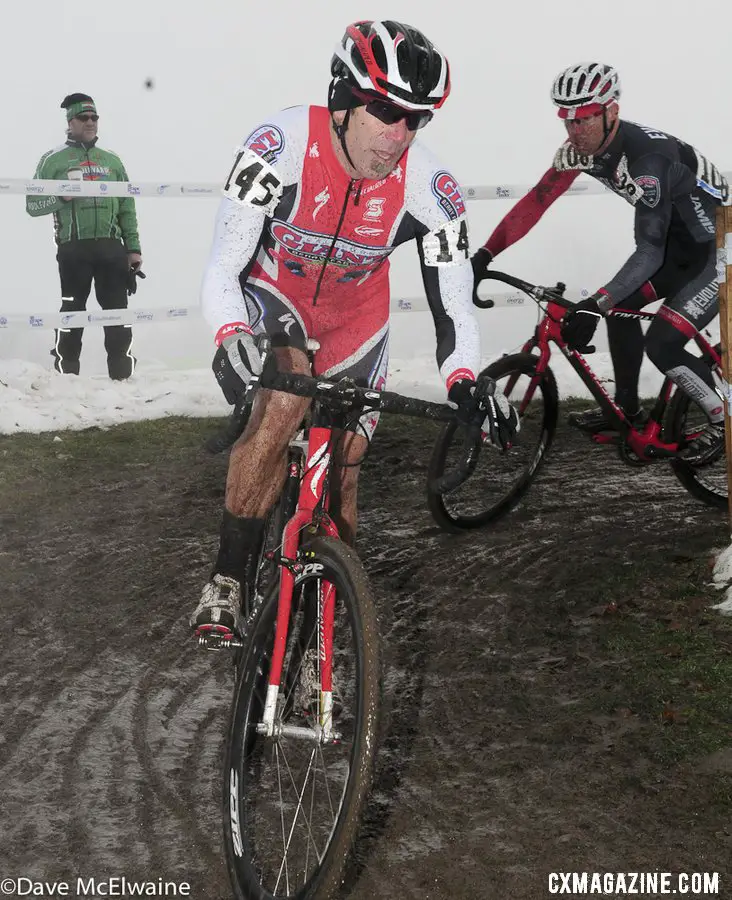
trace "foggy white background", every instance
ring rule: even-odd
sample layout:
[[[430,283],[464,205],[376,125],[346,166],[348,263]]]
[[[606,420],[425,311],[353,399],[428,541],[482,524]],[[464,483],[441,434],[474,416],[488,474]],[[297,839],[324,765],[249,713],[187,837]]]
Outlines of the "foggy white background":
[[[378,2],[236,3],[213,0],[203,4],[153,0],[98,5],[40,0],[33,4],[11,4],[5,9],[0,73],[4,87],[3,139],[0,145],[0,179],[31,177],[40,155],[65,139],[65,118],[59,105],[65,94],[79,90],[93,95],[100,114],[99,144],[120,154],[132,181],[218,181],[227,175],[235,145],[272,112],[290,105],[325,102],[332,48],[349,22],[361,18],[394,18],[420,27],[450,57],[454,89],[447,103],[420,136],[465,185],[535,182],[548,166],[564,133],[548,95],[554,75],[567,65],[587,59],[606,61],[619,68],[623,86],[621,116],[672,132],[696,145],[723,170],[732,170],[732,110],[727,45],[732,29],[732,3],[702,0],[691,5],[659,0],[551,4],[535,0],[519,3],[448,4],[434,0]],[[500,257],[498,267],[543,283],[565,280],[572,291],[596,289],[618,269],[632,249],[632,210],[621,199],[611,196],[561,198],[524,241]],[[131,301],[138,306],[195,306],[210,242],[216,200],[141,198],[136,202],[147,278]],[[0,312],[53,312],[59,307],[59,291],[50,217],[31,219],[24,211],[24,196],[0,196],[0,260],[3,271]],[[202,321],[136,327],[135,344],[142,372],[156,361],[175,367],[208,366],[212,347],[207,324]],[[480,311],[485,361],[523,341],[536,317],[534,309]],[[432,355],[435,347],[429,315],[413,312],[394,315],[392,356]],[[23,358],[50,365],[51,332],[0,332],[0,358]],[[407,245],[392,256],[393,296],[418,294],[422,288],[414,246]],[[514,201],[478,201],[469,203],[471,243],[478,247]],[[103,372],[100,328],[86,331],[81,370]],[[154,78],[154,90],[144,89],[145,78]]]

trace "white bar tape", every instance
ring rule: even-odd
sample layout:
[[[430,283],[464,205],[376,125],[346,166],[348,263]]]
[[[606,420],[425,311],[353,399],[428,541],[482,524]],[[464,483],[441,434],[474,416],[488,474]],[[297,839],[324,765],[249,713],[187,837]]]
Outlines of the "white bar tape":
[[[101,327],[111,325],[134,325],[201,318],[200,306],[173,308],[153,308],[84,312],[24,314],[0,314],[0,330],[36,330],[60,328]],[[428,311],[429,307],[425,297],[392,298],[391,314],[418,311]],[[525,295],[517,292],[496,295],[490,294],[497,308],[517,308],[530,305],[532,301]],[[476,314],[480,314],[481,310],[476,310]]]

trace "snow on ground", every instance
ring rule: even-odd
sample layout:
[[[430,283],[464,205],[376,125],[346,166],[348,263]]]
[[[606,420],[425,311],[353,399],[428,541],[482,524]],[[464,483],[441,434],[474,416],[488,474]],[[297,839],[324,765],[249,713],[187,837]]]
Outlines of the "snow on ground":
[[[177,415],[204,416],[224,416],[230,410],[209,368],[189,369],[169,369],[150,361],[140,364],[133,377],[126,382],[114,382],[101,374],[62,376],[39,364],[15,359],[0,360],[0,433],[30,432],[34,433],[101,426],[105,427],[121,423]],[[388,389],[437,402],[444,398],[444,391],[433,358],[406,359],[391,359]],[[562,357],[556,356],[551,363],[558,381],[561,396],[588,396],[578,378]],[[658,388],[661,376],[651,368],[645,367],[642,375],[641,394],[651,396]],[[602,378],[612,377],[608,353],[598,353],[591,357],[592,366]]]
[[[230,410],[209,368],[171,369],[158,362],[148,361],[139,365],[133,377],[125,382],[114,382],[102,374],[62,376],[38,363],[14,359],[0,360],[0,434],[56,432],[94,426],[107,427],[122,423],[177,415],[200,416],[225,416]],[[391,359],[388,389],[404,394],[437,401],[444,399],[444,391],[433,360],[428,358],[404,359]],[[723,601],[715,607],[722,614],[732,614],[732,546],[719,556],[714,574],[715,587],[725,592]],[[590,396],[564,358],[556,354],[551,363],[562,398]],[[661,375],[646,362],[641,374],[641,396],[649,397],[656,393],[661,382]],[[612,393],[612,369],[608,353],[598,352],[591,357],[591,364],[595,372],[606,381],[606,387]]]

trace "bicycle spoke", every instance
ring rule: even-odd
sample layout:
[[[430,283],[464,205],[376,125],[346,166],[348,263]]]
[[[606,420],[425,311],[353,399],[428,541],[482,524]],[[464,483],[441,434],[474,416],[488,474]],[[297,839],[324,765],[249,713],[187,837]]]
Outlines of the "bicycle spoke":
[[[284,809],[284,799],[282,793],[281,771],[279,762],[280,752],[279,744],[275,744],[275,754],[277,762],[276,770],[277,768],[278,785],[280,801],[280,814],[282,837],[282,843],[284,851],[282,862],[275,886],[275,890],[278,889],[282,872],[282,867],[284,867],[285,873],[286,889],[288,894],[290,893],[289,878],[289,873],[287,867],[287,853],[285,847],[286,843],[285,834]]]
[[[364,631],[362,613],[349,569],[355,557],[336,540],[318,538],[309,543],[323,555],[313,573],[300,576],[293,597],[293,615],[288,626],[285,657],[272,731],[260,729],[267,694],[278,604],[274,588],[264,599],[243,654],[238,695],[232,711],[232,735],[227,750],[227,770],[238,773],[237,803],[225,798],[224,831],[229,868],[239,896],[259,896],[263,898],[302,898],[331,892],[339,882],[352,843],[368,785],[374,755],[378,685],[376,615],[368,595],[366,599],[368,617]],[[333,585],[338,599],[333,626],[334,695],[336,679],[339,686],[339,702],[333,713],[338,739],[326,739],[320,726],[322,677],[320,605],[315,601],[325,582]],[[354,569],[354,579],[365,577]]]
[[[323,751],[322,745],[318,745],[317,750],[319,752],[323,766],[325,791],[327,795],[329,809],[332,817],[335,818],[332,799],[327,775],[327,771]]]

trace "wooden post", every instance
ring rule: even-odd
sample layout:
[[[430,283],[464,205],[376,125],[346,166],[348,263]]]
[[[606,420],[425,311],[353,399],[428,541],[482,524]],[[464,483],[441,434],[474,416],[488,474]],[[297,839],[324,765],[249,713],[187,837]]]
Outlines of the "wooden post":
[[[720,326],[723,371],[725,383],[725,432],[730,533],[732,537],[732,363],[732,346],[729,341],[732,336],[732,206],[719,206],[717,210],[716,225],[717,265],[719,287],[719,304]]]

